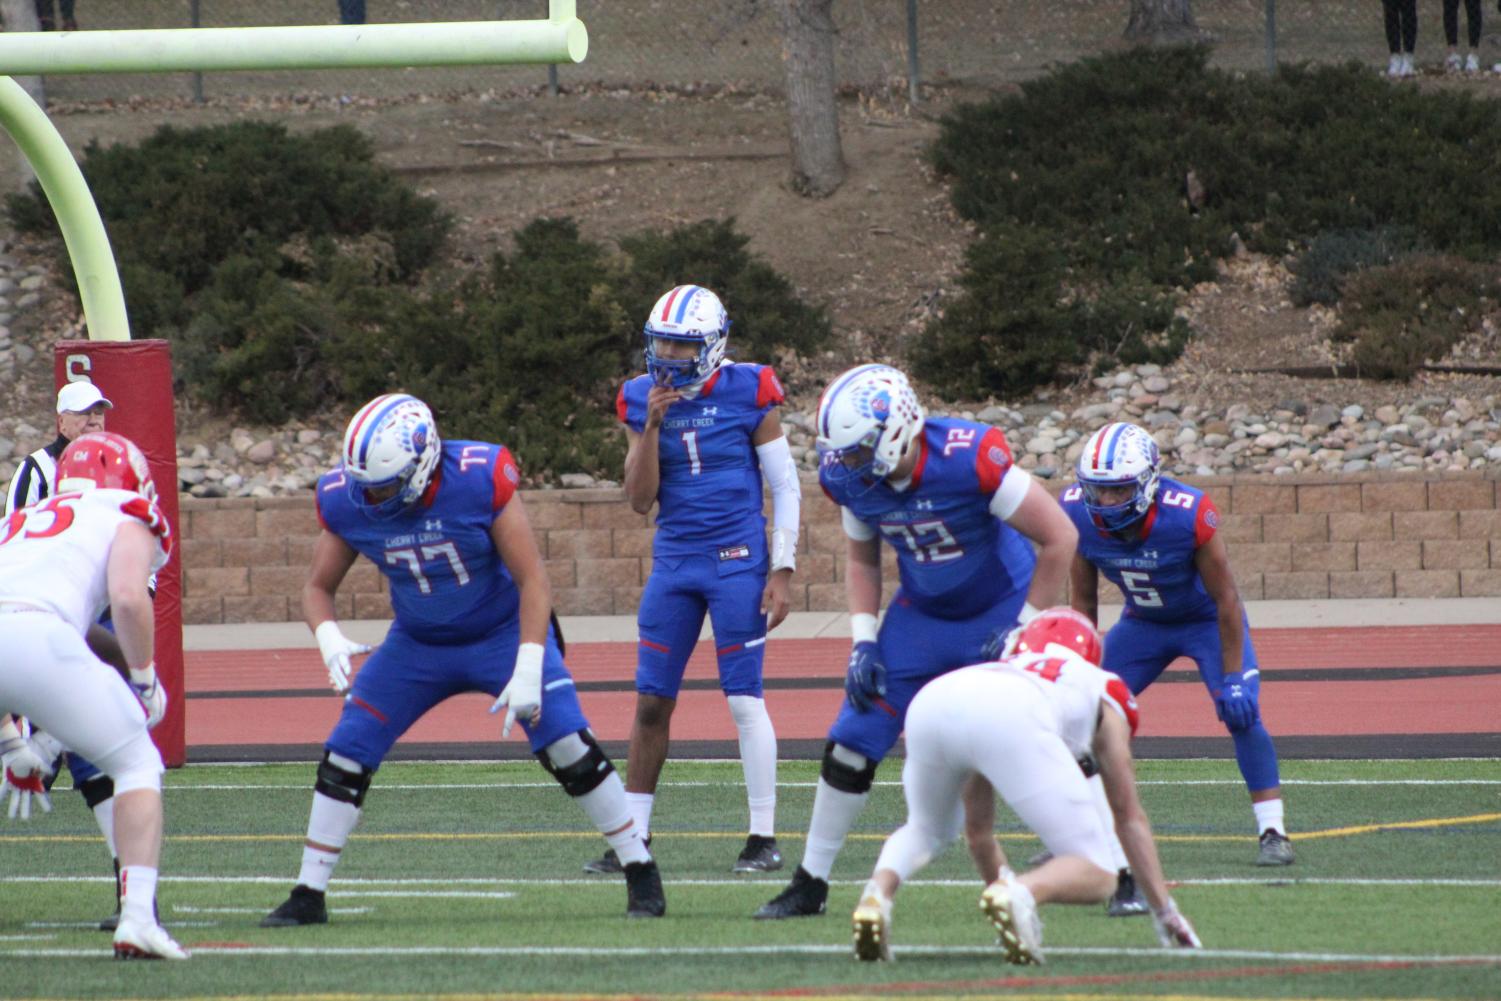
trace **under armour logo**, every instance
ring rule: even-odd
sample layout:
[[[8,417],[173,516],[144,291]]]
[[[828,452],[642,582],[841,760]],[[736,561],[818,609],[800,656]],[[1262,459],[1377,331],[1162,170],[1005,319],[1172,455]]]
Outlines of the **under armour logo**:
[[[424,522],[424,530],[430,532],[437,532],[442,530],[442,524],[441,519],[429,519]]]
[[[920,499],[914,502],[914,507],[919,510],[933,510],[933,501],[928,499]]]
[[[717,406],[703,406],[701,413],[705,416],[717,416]]]
[[[1160,558],[1160,551],[1153,549],[1149,550],[1142,550],[1141,555],[1142,558],[1155,560]]]

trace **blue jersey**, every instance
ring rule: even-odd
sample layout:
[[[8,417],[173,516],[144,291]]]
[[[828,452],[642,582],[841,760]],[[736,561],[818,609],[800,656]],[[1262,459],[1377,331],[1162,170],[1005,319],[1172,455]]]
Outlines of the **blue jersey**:
[[[396,628],[417,640],[433,644],[471,643],[517,617],[520,594],[496,549],[489,529],[514,494],[520,477],[509,451],[502,446],[480,442],[444,441],[440,465],[422,499],[394,517],[382,520],[370,517],[350,499],[342,466],[320,477],[316,495],[320,524],[374,563],[389,581]]]
[[[1172,623],[1212,620],[1218,616],[1217,605],[1205,588],[1194,561],[1196,550],[1211,539],[1218,526],[1219,515],[1211,500],[1199,489],[1161,477],[1156,498],[1146,514],[1138,537],[1123,539],[1098,527],[1084,505],[1080,486],[1069,487],[1061,497],[1062,507],[1079,530],[1078,555],[1093,565],[1123,592],[1126,602],[1123,615],[1151,622]]]
[[[952,418],[929,418],[917,443],[919,456],[907,489],[898,491],[884,480],[857,497],[848,487],[831,483],[822,468],[819,477],[827,495],[894,546],[901,583],[900,595],[930,615],[945,619],[966,619],[990,609],[1007,596],[1028,588],[1037,557],[1028,541],[990,511],[990,501],[1013,460],[1003,432],[983,424]]]
[[[659,434],[659,476],[657,528],[653,551],[655,558],[706,554],[756,567],[765,559],[766,548],[761,471],[751,437],[768,412],[784,400],[782,388],[770,366],[744,363],[721,365],[694,398],[678,400],[667,409]],[[653,383],[647,374],[624,383],[616,400],[619,419],[638,434],[644,431],[648,395]]]

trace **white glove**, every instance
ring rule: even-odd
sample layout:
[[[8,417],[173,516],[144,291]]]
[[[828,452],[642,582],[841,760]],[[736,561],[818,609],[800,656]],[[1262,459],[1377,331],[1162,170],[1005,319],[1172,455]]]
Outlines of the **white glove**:
[[[508,737],[516,720],[521,718],[534,725],[541,717],[541,683],[544,649],[540,643],[521,643],[518,649],[512,677],[488,712],[496,714],[503,706],[508,707],[502,729],[502,737]]]
[[[36,800],[46,813],[52,810],[44,780],[53,774],[49,762],[44,759],[45,751],[37,749],[32,741],[28,740],[20,746],[0,756],[0,768],[3,772],[3,777],[0,781],[0,796],[8,789],[10,793],[8,817],[13,820],[18,817],[25,822],[30,820],[32,799]]]
[[[168,697],[164,686],[159,683],[153,661],[143,669],[130,671],[130,686],[147,710],[147,721],[148,729],[153,728],[164,718],[168,704]]]
[[[1159,911],[1153,911],[1153,921],[1157,936],[1161,945],[1170,948],[1202,948],[1201,943],[1188,919],[1179,912],[1174,901],[1170,897],[1165,906]]]
[[[328,671],[330,684],[335,692],[342,695],[350,688],[350,677],[353,672],[350,660],[351,656],[369,653],[374,647],[349,640],[342,632],[335,620],[327,620],[317,626],[315,634],[322,658]]]

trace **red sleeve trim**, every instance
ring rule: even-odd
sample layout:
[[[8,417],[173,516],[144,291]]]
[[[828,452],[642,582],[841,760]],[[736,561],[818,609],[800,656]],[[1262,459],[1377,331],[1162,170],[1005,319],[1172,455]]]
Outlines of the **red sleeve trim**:
[[[982,437],[976,453],[976,469],[982,493],[989,495],[996,491],[1013,462],[1012,454],[1003,431],[998,428],[989,428]]]
[[[503,509],[516,492],[520,478],[518,466],[507,448],[500,446],[497,450],[494,472],[494,492],[492,502],[492,510],[498,512]]]
[[[1139,708],[1129,689],[1121,678],[1111,675],[1106,685],[1106,695],[1121,709],[1129,726],[1130,732],[1134,738],[1138,730],[1140,719]]]
[[[172,544],[172,533],[168,521],[156,503],[138,495],[121,504],[121,512],[142,522],[158,539],[165,553],[170,553]]]
[[[785,399],[785,394],[782,386],[771,365],[760,368],[756,404],[758,408],[782,404]]]
[[[616,401],[616,408],[618,420],[623,423],[627,423],[628,407],[626,399],[626,386],[622,383]]]
[[[1219,513],[1208,495],[1203,495],[1200,499],[1195,520],[1195,548],[1200,547],[1207,543],[1214,535],[1217,530],[1219,522]]]

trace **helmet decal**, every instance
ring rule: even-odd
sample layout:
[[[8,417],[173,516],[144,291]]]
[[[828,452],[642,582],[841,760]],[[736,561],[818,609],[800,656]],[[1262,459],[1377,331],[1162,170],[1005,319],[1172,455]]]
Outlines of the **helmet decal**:
[[[1126,422],[1115,422],[1099,428],[1087,442],[1077,464],[1076,473],[1085,506],[1098,526],[1108,531],[1119,531],[1127,528],[1146,514],[1154,500],[1159,480],[1160,451],[1155,440],[1142,428]],[[1101,490],[1131,486],[1130,496],[1105,504]]]

